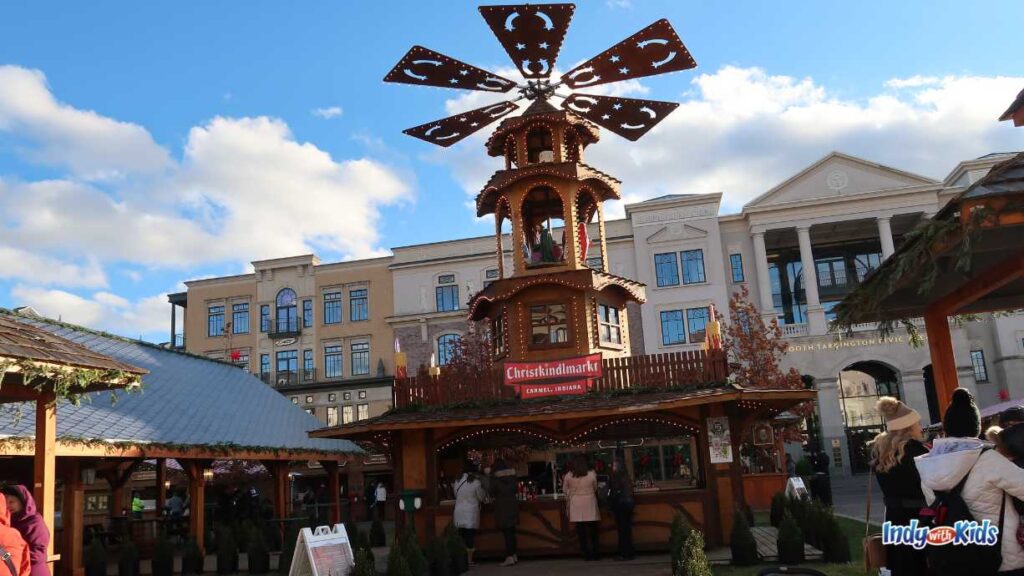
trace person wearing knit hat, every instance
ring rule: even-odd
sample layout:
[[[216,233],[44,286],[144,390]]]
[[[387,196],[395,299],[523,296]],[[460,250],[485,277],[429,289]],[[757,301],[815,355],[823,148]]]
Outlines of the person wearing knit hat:
[[[876,404],[876,410],[885,421],[886,431],[878,434],[871,444],[871,466],[883,495],[885,504],[885,520],[895,525],[908,525],[911,520],[920,520],[920,510],[928,505],[914,461],[915,456],[927,454],[928,450],[923,443],[923,432],[919,413],[894,397],[880,397]],[[924,550],[915,550],[912,546],[886,546],[886,566],[893,576],[927,574],[927,569]]]
[[[957,388],[952,395],[950,403],[943,417],[943,427],[947,437],[978,438],[982,434],[980,413],[973,397],[967,388]]]

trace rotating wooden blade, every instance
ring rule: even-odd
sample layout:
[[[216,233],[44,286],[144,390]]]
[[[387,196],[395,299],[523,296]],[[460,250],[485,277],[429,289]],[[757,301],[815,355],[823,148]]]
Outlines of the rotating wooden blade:
[[[493,92],[507,92],[517,86],[513,81],[420,46],[413,46],[384,78],[385,82],[399,83]]]
[[[637,99],[580,94],[572,94],[563,102],[562,107],[631,141],[635,141],[645,134],[680,105],[679,103]]]
[[[578,88],[690,69],[696,67],[695,61],[668,21],[663,18],[593,58],[574,68],[562,76],[562,81],[571,88]]]
[[[479,10],[497,38],[524,77],[528,79],[538,79],[550,77],[575,9],[574,4],[546,4],[536,5],[521,5],[481,6]]]
[[[406,134],[443,147],[448,147],[517,109],[517,105],[511,100],[487,106],[404,130]]]

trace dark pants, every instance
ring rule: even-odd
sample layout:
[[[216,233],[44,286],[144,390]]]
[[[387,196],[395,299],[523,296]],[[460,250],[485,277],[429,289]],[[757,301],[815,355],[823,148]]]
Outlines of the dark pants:
[[[516,527],[515,526],[502,528],[505,544],[506,556],[512,556],[517,555],[517,542]]]
[[[633,558],[634,554],[632,531],[633,516],[634,508],[634,504],[624,504],[615,506],[615,512],[616,524],[618,535],[618,552],[621,557],[628,559]]]
[[[464,528],[459,528],[458,531],[467,549],[473,550],[474,549],[476,529]]]
[[[576,530],[581,549],[584,559],[589,560],[595,560],[599,557],[598,546],[598,528],[599,522],[576,522]]]

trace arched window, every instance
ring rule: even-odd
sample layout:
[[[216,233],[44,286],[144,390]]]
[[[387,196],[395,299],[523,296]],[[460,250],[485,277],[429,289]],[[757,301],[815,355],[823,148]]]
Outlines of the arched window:
[[[286,288],[280,291],[276,298],[276,328],[275,332],[281,333],[286,332],[297,332],[299,328],[297,310],[297,296],[294,290]]]
[[[441,366],[449,364],[454,357],[457,346],[461,337],[457,334],[443,334],[437,338],[437,364]]]
[[[551,132],[546,127],[538,126],[531,129],[527,136],[527,157],[528,163],[547,162],[554,162],[554,156]]]
[[[525,259],[528,266],[543,265],[563,262],[566,257],[564,253],[565,235],[561,197],[556,190],[546,186],[541,186],[532,190],[526,195],[521,208],[523,223],[524,240],[523,245]]]

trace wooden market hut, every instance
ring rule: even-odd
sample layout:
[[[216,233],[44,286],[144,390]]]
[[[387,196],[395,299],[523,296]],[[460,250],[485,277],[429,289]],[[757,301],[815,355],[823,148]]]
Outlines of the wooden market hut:
[[[924,222],[909,234],[903,245],[837,306],[834,328],[841,331],[856,323],[879,322],[884,333],[903,325],[914,335],[916,331],[911,319],[924,317],[939,407],[944,411],[958,382],[949,326],[952,316],[1022,309],[1024,305],[1024,152],[992,167],[990,172],[950,201],[931,219]]]
[[[85,498],[91,477],[101,477],[110,487],[108,523],[128,505],[125,488],[134,471],[146,460],[156,460],[157,510],[162,510],[167,459],[176,460],[187,476],[190,501],[188,531],[202,549],[206,532],[204,491],[214,460],[249,460],[261,462],[272,475],[274,515],[279,519],[287,517],[290,498],[289,464],[294,461],[320,463],[325,471],[333,520],[338,521],[341,467],[347,462],[348,455],[362,451],[348,440],[311,439],[307,432],[321,426],[316,419],[247,372],[234,365],[140,341],[131,340],[48,319],[0,310],[0,342],[11,337],[51,340],[91,358],[108,358],[108,364],[96,367],[141,375],[142,390],[138,393],[121,393],[113,403],[110,392],[97,392],[78,405],[67,403],[58,406],[61,416],[49,438],[56,461],[56,476],[33,475],[33,482],[53,488],[58,478],[63,486],[61,553],[60,573],[81,575]],[[36,456],[35,433],[38,420],[26,410],[21,418],[0,417],[0,458],[5,458],[5,480],[12,470],[26,470],[17,480],[25,482],[30,472],[20,463]],[[19,388],[8,388],[9,372],[1,389],[5,395]]]

